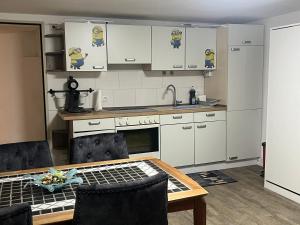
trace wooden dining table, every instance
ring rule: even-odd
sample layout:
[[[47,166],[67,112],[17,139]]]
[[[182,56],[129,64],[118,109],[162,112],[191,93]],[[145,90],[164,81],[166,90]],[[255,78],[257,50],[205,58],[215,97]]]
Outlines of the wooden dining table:
[[[83,179],[84,184],[90,184],[94,183],[103,184],[127,182],[151,176],[163,171],[169,175],[168,190],[168,211],[169,213],[187,210],[193,210],[194,225],[206,225],[206,207],[205,196],[209,193],[196,182],[179,170],[156,158],[150,157],[139,157],[135,158],[87,163],[58,166],[54,167],[59,170],[67,171],[73,168],[78,169],[78,176]],[[76,188],[78,184],[70,184],[58,191],[52,193],[35,185],[26,185],[30,179],[27,175],[35,175],[47,172],[48,168],[33,169],[0,173],[0,207],[5,207],[20,203],[28,202],[31,206],[33,214],[33,225],[57,224],[61,224],[72,220],[73,216],[74,210]]]

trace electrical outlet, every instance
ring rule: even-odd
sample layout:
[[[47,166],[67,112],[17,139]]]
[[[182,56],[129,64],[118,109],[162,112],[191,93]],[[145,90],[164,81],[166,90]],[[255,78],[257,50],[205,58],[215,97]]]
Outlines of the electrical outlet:
[[[103,96],[102,101],[103,102],[108,102],[108,98],[109,100],[108,96]]]

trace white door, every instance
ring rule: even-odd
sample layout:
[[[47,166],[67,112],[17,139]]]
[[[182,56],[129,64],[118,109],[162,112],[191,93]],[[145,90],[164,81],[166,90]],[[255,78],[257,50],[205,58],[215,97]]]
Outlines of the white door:
[[[107,27],[108,64],[151,64],[151,26],[124,25],[109,24]]]
[[[261,131],[262,109],[254,110],[237,111],[227,112],[227,160],[236,160],[256,158],[260,156],[261,142]]]
[[[263,69],[263,46],[229,46],[228,61],[228,104],[227,106],[229,111],[235,110],[239,110],[252,109],[262,108],[262,85],[263,77],[262,79]]]
[[[269,73],[268,86],[267,117],[267,140],[266,163],[266,180],[274,183],[287,189],[300,194],[300,178],[299,174],[300,156],[300,121],[299,117],[300,113],[300,69],[299,65],[300,53],[300,26],[295,26],[271,31],[270,46]],[[283,103],[285,105],[279,105]]]
[[[226,121],[215,121],[215,122],[211,122],[195,123],[195,164],[200,164],[216,162],[221,161],[226,161]]]
[[[166,162],[173,166],[185,166],[194,164],[194,123],[188,124],[181,124],[169,125],[161,126],[161,159]]]
[[[186,70],[211,70],[216,68],[216,28],[186,28],[186,64],[185,66]]]
[[[83,23],[69,22],[65,22],[65,33],[66,65],[66,71],[107,71],[107,64],[106,41],[106,28],[105,24]]]
[[[181,27],[167,27],[153,26],[152,29],[152,70],[185,70],[185,28]]]

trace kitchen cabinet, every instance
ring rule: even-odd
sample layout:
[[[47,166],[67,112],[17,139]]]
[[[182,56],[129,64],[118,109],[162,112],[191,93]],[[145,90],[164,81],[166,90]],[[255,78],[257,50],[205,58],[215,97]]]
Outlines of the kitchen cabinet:
[[[263,72],[263,46],[230,46],[228,54],[228,101],[227,106],[229,111],[235,110],[252,109],[262,108],[262,94]]]
[[[185,70],[185,27],[170,27],[156,26],[152,26],[152,61],[151,70]]]
[[[151,64],[151,26],[124,25],[107,24],[107,42],[108,60],[108,64]]]
[[[104,24],[87,23],[71,22],[65,22],[65,43],[66,71],[107,71],[107,61],[106,38],[106,25]]]
[[[217,112],[202,112],[194,114],[195,124],[195,164],[202,164],[222,161],[226,161],[226,111],[219,111]]]
[[[262,112],[261,108],[256,110],[251,110],[233,111],[227,112],[227,160],[231,161],[234,160],[238,160],[256,158],[260,156],[261,142],[261,130]]]
[[[179,124],[167,125],[161,126],[161,159],[166,162],[173,166],[186,166],[194,164],[194,123],[188,123],[186,124]]]
[[[216,68],[216,28],[186,28],[186,57],[185,70],[212,70]]]

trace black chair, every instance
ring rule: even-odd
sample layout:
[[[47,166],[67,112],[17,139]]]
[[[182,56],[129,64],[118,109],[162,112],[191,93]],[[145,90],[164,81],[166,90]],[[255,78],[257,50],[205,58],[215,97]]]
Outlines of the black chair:
[[[0,172],[7,171],[30,169],[44,167],[48,167],[53,166],[50,150],[47,141],[33,141],[31,142],[24,142],[0,145]]]
[[[123,134],[112,134],[101,134],[85,136],[75,138],[71,139],[70,150],[70,164],[100,161],[111,160],[128,158],[128,152],[127,147],[126,140]]]
[[[0,211],[0,225],[32,225],[32,213],[31,208],[29,204],[18,204],[20,205],[16,205],[9,207],[1,208]]]
[[[102,185],[96,184],[88,186],[86,185],[79,186],[76,192],[76,199],[73,224],[76,225],[155,225],[168,225],[167,212],[167,208],[168,200],[167,195],[168,175],[164,173],[161,173],[154,176],[132,182],[116,184],[108,184]]]

